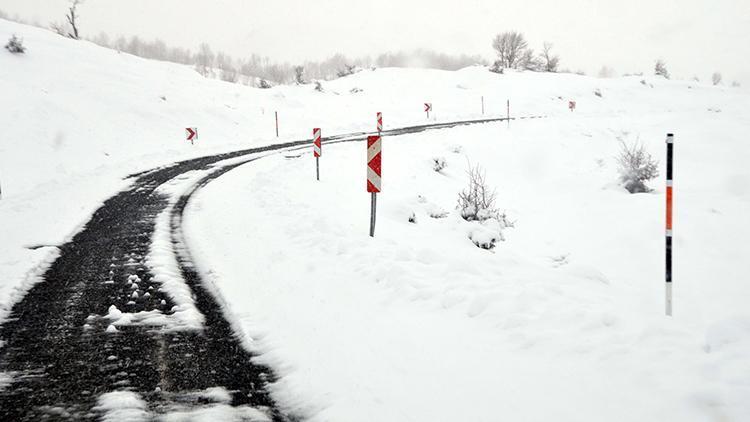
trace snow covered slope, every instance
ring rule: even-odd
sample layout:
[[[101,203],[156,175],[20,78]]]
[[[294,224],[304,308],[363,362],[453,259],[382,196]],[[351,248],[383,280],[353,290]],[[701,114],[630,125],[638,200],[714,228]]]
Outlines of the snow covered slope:
[[[511,123],[510,129],[499,123],[384,139],[384,190],[378,200],[379,212],[376,238],[368,238],[369,197],[364,188],[365,147],[362,143],[323,146],[322,182],[315,182],[312,153],[266,158],[224,176],[201,191],[194,200],[187,223],[188,240],[207,278],[213,282],[265,361],[282,375],[275,391],[285,405],[315,421],[504,420],[543,421],[742,421],[750,418],[750,323],[747,251],[750,172],[740,157],[750,156],[741,134],[747,127],[740,110],[713,112],[668,111],[669,95],[653,95],[665,108],[660,112],[591,116],[577,114]],[[675,318],[664,318],[663,247],[664,192],[660,181],[654,193],[631,195],[614,183],[618,138],[643,141],[654,154],[663,157],[665,129],[677,132]],[[498,189],[499,205],[516,224],[491,253],[476,247],[468,237],[481,226],[463,221],[454,209],[458,191],[465,187],[468,162],[485,166],[489,183]],[[432,157],[444,157],[448,166],[439,173],[432,169]]]
[[[369,203],[364,188],[364,147],[361,143],[324,146],[322,181],[315,184],[312,158],[290,153],[265,158],[223,176],[197,195],[186,221],[191,250],[246,334],[255,339],[250,346],[281,375],[275,394],[285,407],[319,421],[383,420],[736,421],[750,420],[750,318],[746,238],[750,235],[750,171],[747,165],[750,98],[747,91],[648,77],[600,79],[564,74],[511,73],[498,76],[478,66],[455,72],[417,69],[379,69],[324,83],[322,94],[309,84],[261,90],[204,79],[185,66],[148,61],[0,19],[0,42],[15,33],[24,38],[28,53],[19,57],[0,50],[0,308],[0,319],[34,279],[34,268],[55,257],[55,248],[80,226],[103,199],[125,186],[127,174],[184,158],[276,142],[273,115],[280,112],[281,141],[309,137],[312,127],[323,127],[323,135],[373,129],[376,111],[383,111],[386,128],[425,122],[421,103],[433,103],[431,118],[439,121],[479,117],[483,96],[487,115],[504,115],[506,100],[511,99],[511,115],[544,115],[548,118],[478,126],[385,139],[384,192],[380,195],[377,238],[367,237]],[[641,141],[654,156],[663,157],[665,132],[676,133],[675,319],[663,318],[663,182],[652,183],[653,194],[629,195],[617,186],[614,160],[619,140]],[[481,164],[515,227],[504,230],[505,240],[490,252],[476,248],[467,236],[478,228],[457,218],[454,206],[468,162]],[[201,136],[195,147],[184,141],[185,126],[198,126]],[[449,167],[439,173],[432,171],[432,157],[444,157]],[[567,110],[568,99],[578,102],[574,114]]]

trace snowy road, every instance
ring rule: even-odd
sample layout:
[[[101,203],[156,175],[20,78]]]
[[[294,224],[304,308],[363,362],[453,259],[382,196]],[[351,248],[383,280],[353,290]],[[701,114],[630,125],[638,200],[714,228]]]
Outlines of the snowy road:
[[[275,380],[269,368],[256,364],[224,315],[218,299],[200,280],[181,241],[181,214],[192,193],[217,177],[268,152],[307,147],[307,140],[189,160],[133,176],[133,186],[108,200],[72,240],[59,248],[59,256],[43,275],[44,282],[36,284],[21,301],[15,304],[7,322],[0,329],[0,371],[13,375],[12,383],[0,393],[0,420],[22,421],[46,418],[59,420],[108,419],[148,420],[157,415],[189,415],[193,412],[209,412],[220,419],[231,415],[251,420],[287,420],[266,391],[266,384]],[[384,131],[388,136],[505,119],[487,119],[426,125]],[[171,274],[179,285],[164,279],[164,253],[171,256],[176,265]],[[365,133],[323,138],[328,143],[364,140]],[[166,222],[167,252],[156,245]]]

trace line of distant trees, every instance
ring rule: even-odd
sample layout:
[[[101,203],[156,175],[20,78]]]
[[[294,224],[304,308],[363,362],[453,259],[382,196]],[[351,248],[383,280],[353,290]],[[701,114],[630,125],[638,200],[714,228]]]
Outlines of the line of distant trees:
[[[425,49],[419,49],[408,52],[389,52],[374,57],[368,56],[352,58],[338,53],[326,59],[318,61],[307,61],[297,64],[272,62],[270,58],[256,54],[241,58],[233,57],[225,52],[215,51],[208,43],[202,43],[195,52],[185,48],[169,46],[162,39],[144,40],[137,36],[112,38],[103,32],[93,37],[87,37],[81,33],[78,17],[78,7],[85,3],[81,0],[69,0],[69,6],[64,21],[52,23],[46,26],[36,22],[27,22],[17,16],[11,18],[0,10],[0,18],[2,18],[53,30],[59,34],[74,39],[85,39],[101,46],[149,59],[173,62],[193,66],[202,76],[266,88],[275,84],[302,83],[317,80],[328,80],[349,75],[360,69],[374,67],[423,67],[447,70],[455,70],[475,64],[488,64],[479,55],[449,55]]]
[[[209,78],[215,78],[230,82],[267,87],[272,84],[305,83],[316,80],[329,80],[355,73],[358,69],[374,67],[411,67],[416,66],[448,70],[455,70],[472,65],[487,63],[480,56],[449,55],[423,49],[407,52],[385,53],[373,58],[369,56],[351,58],[339,53],[320,61],[306,61],[300,64],[280,63],[273,62],[267,57],[253,54],[245,58],[237,58],[220,51],[214,51],[209,44],[203,42],[195,53],[188,49],[168,46],[161,40],[146,41],[134,36],[127,38],[121,36],[112,41],[104,32],[89,40],[99,45],[145,58],[193,65],[200,74]]]
[[[272,62],[268,57],[252,54],[248,57],[237,58],[220,51],[214,51],[209,44],[203,42],[195,53],[185,48],[168,46],[164,41],[157,39],[149,41],[135,36],[128,38],[120,36],[115,39],[103,32],[92,38],[83,37],[80,31],[77,10],[84,0],[69,0],[69,6],[62,22],[54,22],[46,26],[36,22],[27,22],[17,16],[10,17],[0,9],[0,18],[50,29],[61,35],[74,39],[86,39],[96,44],[144,58],[178,63],[193,66],[204,77],[266,88],[279,84],[296,83],[301,84],[313,81],[329,80],[350,75],[364,68],[381,67],[421,67],[448,70],[456,70],[473,65],[488,65],[488,61],[477,55],[449,55],[426,49],[384,53],[375,57],[367,56],[351,58],[339,53],[321,61],[307,61],[297,64]],[[490,65],[490,71],[503,74],[505,68],[541,72],[560,72],[573,73],[566,69],[560,69],[560,57],[552,52],[553,44],[545,41],[539,54],[530,46],[524,35],[516,31],[498,33],[491,42],[498,58]],[[669,79],[670,75],[662,59],[656,61],[654,74]],[[616,72],[605,65],[599,72],[599,77],[612,77]],[[711,78],[713,85],[720,85],[723,79],[721,73],[715,72]],[[739,83],[735,81],[731,86],[740,87]],[[577,70],[576,74],[586,74]]]

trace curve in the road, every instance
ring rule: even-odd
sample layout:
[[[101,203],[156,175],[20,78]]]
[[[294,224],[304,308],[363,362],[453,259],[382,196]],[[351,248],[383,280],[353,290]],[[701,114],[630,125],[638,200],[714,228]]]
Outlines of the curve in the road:
[[[199,188],[232,169],[258,158],[258,153],[308,147],[310,140],[302,140],[188,160],[134,175],[131,187],[106,201],[72,240],[59,248],[59,257],[44,274],[42,282],[36,284],[13,307],[9,318],[0,328],[0,370],[13,375],[12,383],[0,392],[0,421],[91,420],[103,416],[96,400],[106,393],[125,390],[136,393],[146,405],[146,414],[157,415],[212,403],[212,397],[199,393],[219,386],[230,393],[230,399],[223,404],[257,408],[275,421],[294,420],[293,416],[284,414],[270,396],[267,386],[275,377],[270,369],[254,362],[252,354],[244,347],[224,315],[217,298],[204,285],[184,248],[175,248],[182,277],[191,290],[196,307],[205,318],[203,330],[177,330],[151,325],[121,326],[118,333],[105,333],[108,323],[105,317],[111,304],[130,313],[144,311],[170,315],[175,304],[154,279],[146,263],[157,216],[170,206],[168,199],[156,189],[189,171],[202,170],[206,174],[172,206],[171,228],[173,245],[180,244],[182,213],[192,194]],[[496,122],[507,119],[494,118],[421,125],[383,131],[384,136],[393,136],[471,124]],[[347,142],[365,140],[368,132],[326,137],[324,143]],[[133,300],[131,279],[138,279],[139,299]],[[221,160],[247,157],[221,166]]]

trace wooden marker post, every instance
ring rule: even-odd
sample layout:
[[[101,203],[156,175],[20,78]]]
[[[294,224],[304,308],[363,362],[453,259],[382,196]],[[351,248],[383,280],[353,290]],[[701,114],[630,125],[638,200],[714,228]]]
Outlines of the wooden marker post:
[[[672,133],[668,133],[666,140],[667,147],[666,190],[666,239],[665,272],[666,292],[665,311],[667,316],[672,316],[672,265],[673,229],[672,225],[673,221],[673,153],[674,137]]]
[[[381,159],[382,138],[378,135],[374,136],[368,136],[367,141],[367,192],[371,193],[371,207],[370,230],[370,236],[374,237],[376,217],[376,194],[381,191],[381,178],[382,174]]]
[[[319,173],[320,175],[319,166],[319,159],[322,155],[321,132],[321,128],[313,128],[313,151],[316,162],[316,180],[320,180]]]

